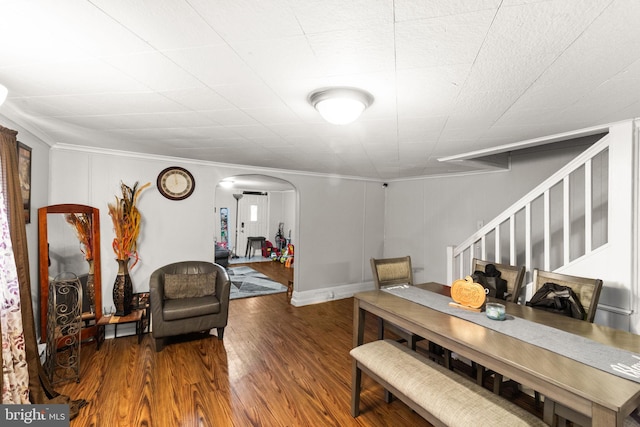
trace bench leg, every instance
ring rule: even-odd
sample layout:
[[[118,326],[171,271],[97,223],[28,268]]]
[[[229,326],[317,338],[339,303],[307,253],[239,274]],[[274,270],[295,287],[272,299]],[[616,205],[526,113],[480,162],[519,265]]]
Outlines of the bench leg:
[[[353,359],[352,366],[352,390],[351,409],[351,413],[354,418],[358,416],[359,414],[361,387],[362,371],[357,365],[357,361]]]

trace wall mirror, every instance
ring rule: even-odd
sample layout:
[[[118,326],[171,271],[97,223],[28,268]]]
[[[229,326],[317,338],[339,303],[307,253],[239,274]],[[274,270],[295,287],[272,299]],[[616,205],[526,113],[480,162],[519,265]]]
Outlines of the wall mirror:
[[[91,338],[96,339],[98,330],[96,324],[102,315],[101,286],[100,240],[99,210],[90,206],[75,204],[61,204],[42,207],[38,211],[40,304],[40,329],[42,343],[46,340],[50,282],[57,277],[71,273],[77,276],[82,286],[82,326],[81,337],[83,341]]]

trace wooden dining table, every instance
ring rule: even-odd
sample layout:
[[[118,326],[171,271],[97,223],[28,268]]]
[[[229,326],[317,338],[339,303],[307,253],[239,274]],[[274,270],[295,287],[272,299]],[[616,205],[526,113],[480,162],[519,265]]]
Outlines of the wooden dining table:
[[[365,316],[368,312],[405,329],[537,391],[555,404],[559,404],[591,419],[592,426],[623,426],[624,419],[640,404],[640,383],[596,368],[530,343],[381,290],[375,290],[354,294],[354,347],[363,344]],[[501,301],[506,307],[507,316],[512,316],[558,329],[581,336],[602,344],[636,353],[640,353],[640,336],[627,332],[539,310],[523,305]],[[435,283],[415,285],[424,290],[449,296],[450,286]],[[554,413],[552,405],[550,411],[544,410],[544,421],[552,425]]]

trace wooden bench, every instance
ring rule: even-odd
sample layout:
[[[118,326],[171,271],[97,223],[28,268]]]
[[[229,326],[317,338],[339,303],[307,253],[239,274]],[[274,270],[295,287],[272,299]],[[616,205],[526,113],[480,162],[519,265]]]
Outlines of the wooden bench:
[[[361,378],[363,372],[379,383],[415,411],[435,426],[503,426],[507,427],[524,426],[547,426],[544,422],[533,414],[456,373],[449,370],[405,346],[389,340],[380,340],[361,345],[351,350],[353,362],[352,417],[358,417],[360,410]]]

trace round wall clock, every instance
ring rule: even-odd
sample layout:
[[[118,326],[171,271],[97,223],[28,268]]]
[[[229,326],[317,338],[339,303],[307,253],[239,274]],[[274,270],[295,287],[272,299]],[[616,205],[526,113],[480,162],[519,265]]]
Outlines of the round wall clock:
[[[191,195],[195,188],[195,181],[192,174],[184,168],[173,166],[167,168],[160,172],[157,179],[157,188],[163,196],[171,200],[181,200],[185,199]]]

